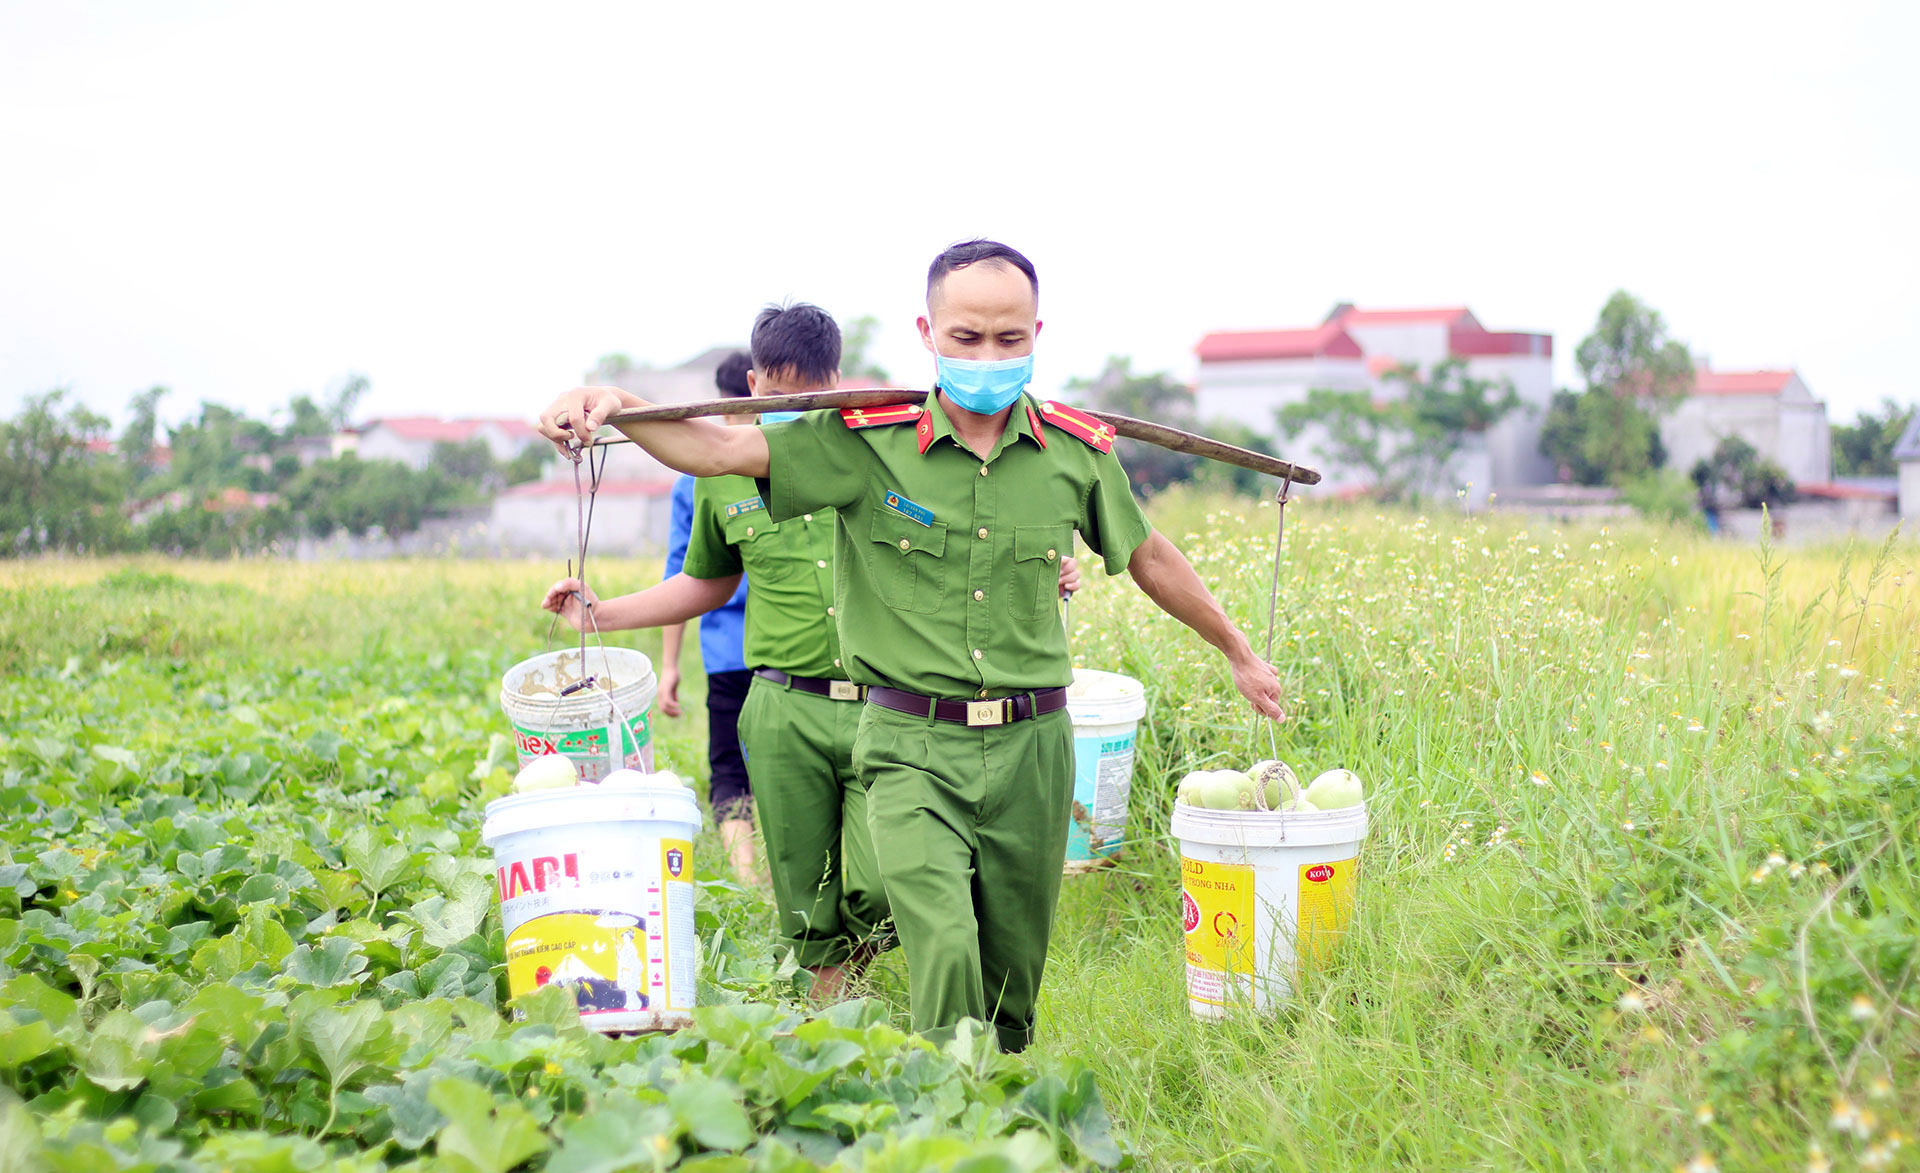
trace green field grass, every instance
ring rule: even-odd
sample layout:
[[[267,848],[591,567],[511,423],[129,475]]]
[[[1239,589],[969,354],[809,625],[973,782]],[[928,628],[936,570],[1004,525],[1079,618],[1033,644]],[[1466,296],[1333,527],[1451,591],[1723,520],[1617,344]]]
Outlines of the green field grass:
[[[1039,1044],[1022,1059],[930,1053],[905,1042],[905,962],[890,953],[840,1020],[795,1030],[796,982],[769,958],[771,915],[760,892],[720,881],[717,843],[702,837],[706,999],[726,1006],[678,1040],[606,1043],[555,1027],[552,1005],[515,1029],[497,1011],[498,923],[484,899],[478,812],[509,780],[499,755],[498,673],[550,639],[534,601],[557,569],[537,562],[335,564],[53,561],[0,567],[0,1086],[0,1167],[125,1168],[802,1168],[845,1142],[845,1167],[1015,1169],[1111,1158],[1105,1123],[1137,1168],[1913,1168],[1920,1100],[1920,619],[1916,547],[1774,551],[1637,525],[1605,529],[1296,504],[1289,509],[1274,649],[1292,719],[1271,731],[1251,722],[1219,659],[1120,578],[1095,574],[1069,612],[1077,662],[1135,675],[1147,685],[1128,851],[1117,866],[1066,881],[1049,961]],[[1354,923],[1336,954],[1278,1015],[1201,1025],[1185,1009],[1177,850],[1167,833],[1173,783],[1189,769],[1251,763],[1274,746],[1303,776],[1344,765],[1367,779],[1372,822]],[[1267,503],[1170,496],[1152,511],[1260,647],[1266,634],[1274,513]],[[697,672],[684,719],[655,721],[661,765],[705,779]],[[832,1032],[856,1074],[788,1103],[769,1087],[821,1066]],[[791,1126],[819,1100],[826,1150],[739,1133]],[[602,594],[654,581],[657,564],[595,559]],[[617,641],[656,654],[653,634]]]

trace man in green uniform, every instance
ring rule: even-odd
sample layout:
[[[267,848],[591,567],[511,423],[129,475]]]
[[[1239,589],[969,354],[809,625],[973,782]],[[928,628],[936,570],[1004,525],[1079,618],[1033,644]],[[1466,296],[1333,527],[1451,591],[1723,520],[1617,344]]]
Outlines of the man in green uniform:
[[[882,876],[910,967],[914,1029],[938,1036],[968,1017],[989,1021],[1008,1051],[1028,1046],[1064,856],[1073,777],[1071,724],[1064,710],[1071,665],[1055,604],[1055,571],[1077,531],[1114,574],[1125,567],[1148,596],[1226,655],[1236,687],[1265,715],[1281,719],[1278,682],[1167,538],[1154,532],[1134,501],[1105,428],[1067,406],[1035,403],[1023,395],[1038,331],[1037,279],[1030,261],[1005,245],[977,240],[945,250],[930,267],[922,340],[935,357],[939,391],[924,407],[821,413],[759,429],[727,429],[704,420],[622,425],[622,431],[667,464],[698,476],[752,475],[774,521],[837,508],[836,590],[843,654],[851,681],[868,688],[854,751]],[[575,420],[587,436],[615,410],[638,403],[617,389],[585,388],[563,395],[541,416],[544,435],[567,447]]]
[[[743,659],[755,673],[738,724],[767,855],[781,939],[799,965],[815,974],[814,995],[825,1000],[839,995],[850,962],[856,970],[884,942],[887,905],[868,830],[865,789],[855,784],[851,756],[864,691],[848,681],[836,627],[832,572],[834,513],[828,508],[773,522],[752,479],[736,477],[702,478],[695,489],[692,524],[682,573],[651,589],[604,601],[585,594],[599,630],[617,630],[680,623],[726,602],[744,573],[748,582]],[[764,309],[752,332],[748,391],[759,396],[831,389],[837,385],[842,336],[830,314],[810,304]],[[565,578],[550,588],[543,605],[580,629],[586,623],[579,580]]]

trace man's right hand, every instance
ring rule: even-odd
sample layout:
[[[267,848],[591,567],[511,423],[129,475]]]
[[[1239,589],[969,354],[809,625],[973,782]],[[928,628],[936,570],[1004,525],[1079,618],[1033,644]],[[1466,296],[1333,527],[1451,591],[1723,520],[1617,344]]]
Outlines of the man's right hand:
[[[597,604],[599,600],[578,578],[564,578],[555,583],[546,594],[542,603],[543,609],[561,616],[578,632],[588,631],[590,624],[580,598],[583,594],[589,605]]]
[[[623,408],[647,406],[648,402],[615,387],[578,387],[560,396],[542,412],[539,423],[541,434],[552,441],[563,455],[577,462],[582,450],[610,415]]]

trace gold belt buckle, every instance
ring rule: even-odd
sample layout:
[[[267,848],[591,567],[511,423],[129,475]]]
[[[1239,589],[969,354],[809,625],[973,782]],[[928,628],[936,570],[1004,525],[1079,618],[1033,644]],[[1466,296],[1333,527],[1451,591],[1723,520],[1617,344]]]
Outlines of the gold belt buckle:
[[[1004,700],[967,702],[967,725],[972,726],[997,726],[1005,723],[1006,704]]]
[[[851,681],[833,680],[829,682],[829,698],[836,701],[854,701],[860,699],[860,687]]]

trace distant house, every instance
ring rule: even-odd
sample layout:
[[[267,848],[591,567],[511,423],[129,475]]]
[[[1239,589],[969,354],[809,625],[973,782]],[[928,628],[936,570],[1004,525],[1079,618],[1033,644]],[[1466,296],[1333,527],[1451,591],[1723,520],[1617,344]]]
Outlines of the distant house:
[[[354,451],[362,460],[394,460],[420,471],[427,467],[436,443],[462,443],[477,438],[484,440],[496,461],[509,461],[531,444],[544,443],[534,425],[522,419],[498,417],[445,420],[432,417],[392,417],[371,420],[334,436],[333,455]]]
[[[1479,457],[1486,483],[1475,490],[1551,482],[1554,470],[1538,450],[1539,429],[1552,393],[1552,337],[1549,333],[1488,331],[1466,307],[1364,311],[1343,302],[1318,326],[1298,329],[1208,333],[1197,346],[1199,365],[1195,383],[1196,410],[1200,419],[1237,419],[1266,434],[1276,434],[1275,413],[1289,404],[1303,402],[1311,389],[1370,391],[1379,399],[1401,395],[1401,385],[1384,377],[1399,365],[1416,366],[1424,373],[1447,358],[1461,359],[1470,378],[1510,380],[1524,407],[1490,429]],[[1325,469],[1328,488],[1354,487],[1358,482],[1338,469]],[[1307,448],[1289,457],[1313,464],[1314,436],[1304,436],[1297,442]]]
[[[1738,436],[1753,445],[1761,457],[1777,463],[1797,485],[1824,485],[1832,482],[1831,440],[1825,403],[1814,398],[1798,373],[1792,370],[1713,371],[1703,366],[1695,371],[1694,390],[1661,420],[1661,438],[1667,450],[1667,465],[1686,473],[1697,461],[1710,456],[1723,437]]]
[[[487,528],[487,542],[503,548],[558,557],[571,555],[578,549],[578,496],[570,475],[563,479],[551,479],[514,486],[495,496]],[[670,532],[672,473],[660,477],[626,478],[604,477],[594,498],[590,551],[604,554],[658,554],[665,550]]]
[[[672,367],[658,368],[643,366],[590,373],[589,379],[602,380],[654,403],[674,403],[715,398],[719,394],[715,382],[715,374],[721,362],[744,346],[716,346],[708,349]]]
[[[1898,464],[1898,505],[1899,515],[1903,522],[1920,522],[1920,412],[1915,410],[1905,431],[1893,450],[1893,458]]]

